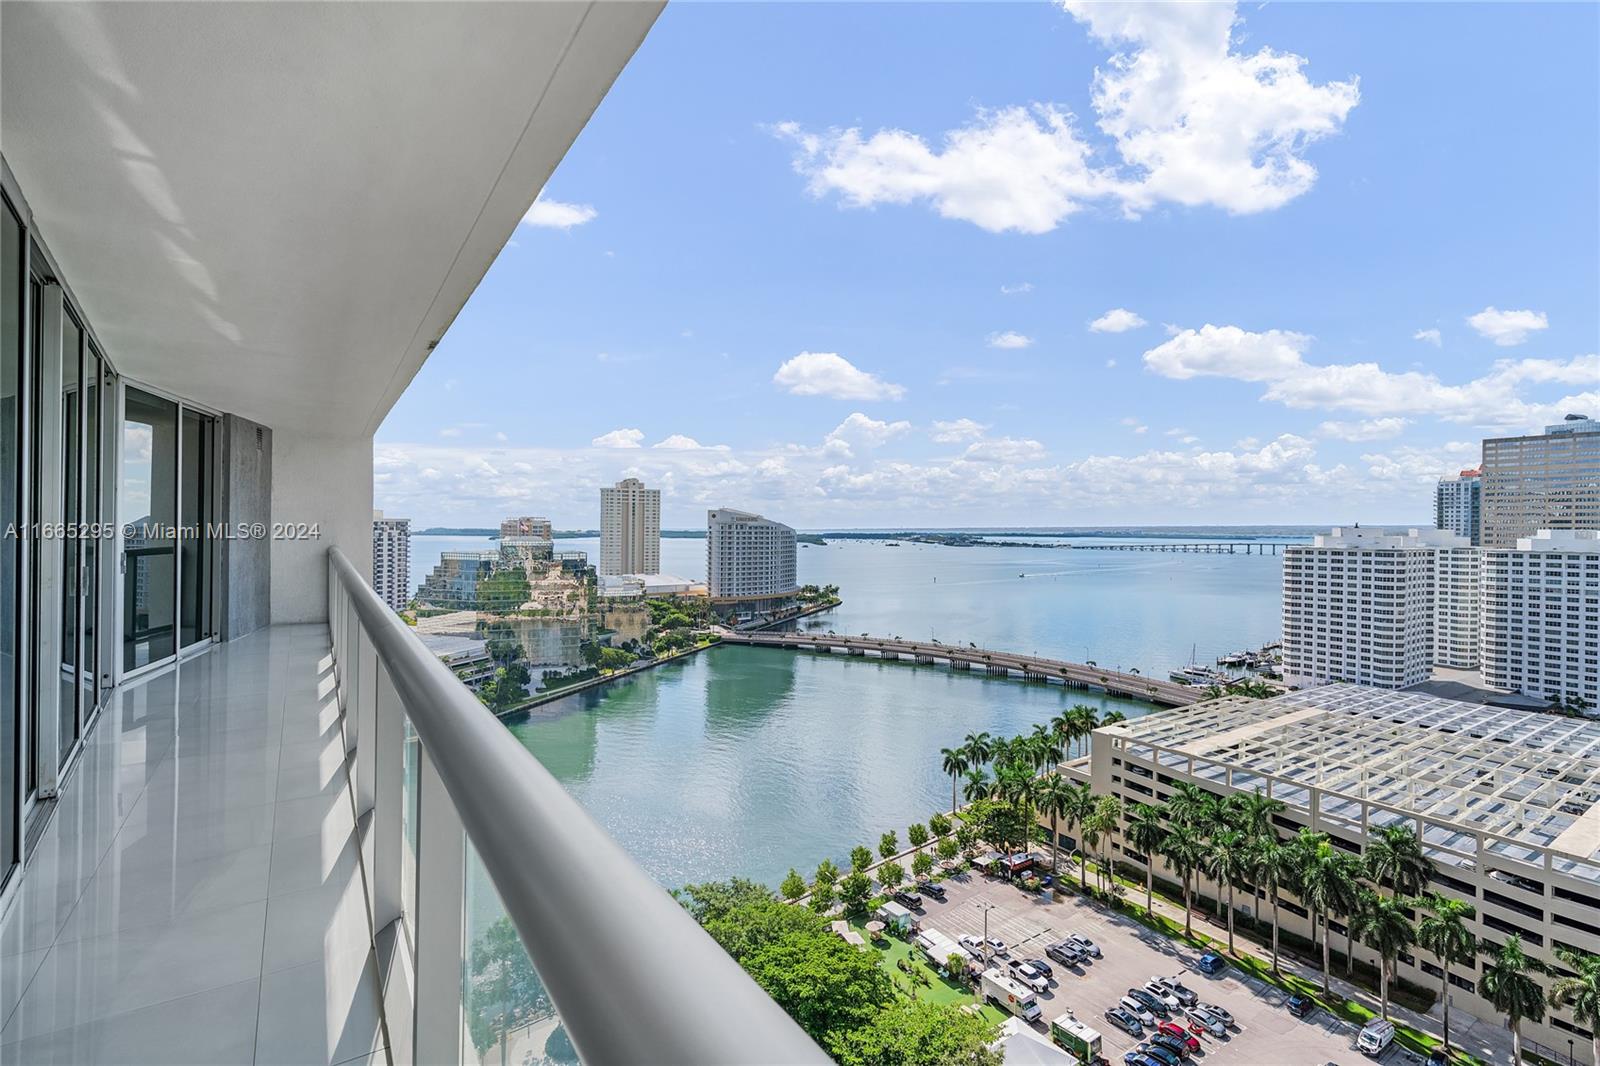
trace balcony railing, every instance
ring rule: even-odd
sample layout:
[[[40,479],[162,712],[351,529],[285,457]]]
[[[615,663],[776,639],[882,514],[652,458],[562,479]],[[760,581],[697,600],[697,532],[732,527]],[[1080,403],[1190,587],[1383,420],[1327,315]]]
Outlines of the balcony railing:
[[[366,819],[371,865],[367,873],[375,930],[403,923],[405,935],[392,940],[411,954],[411,1060],[431,1063],[463,1061],[466,946],[464,941],[467,845],[475,849],[579,1057],[589,1063],[820,1063],[828,1061],[816,1045],[625,851],[570,797],[556,780],[420,641],[335,548],[328,551],[328,604],[336,677],[353,764],[357,814]],[[398,1019],[390,1012],[391,1041]]]

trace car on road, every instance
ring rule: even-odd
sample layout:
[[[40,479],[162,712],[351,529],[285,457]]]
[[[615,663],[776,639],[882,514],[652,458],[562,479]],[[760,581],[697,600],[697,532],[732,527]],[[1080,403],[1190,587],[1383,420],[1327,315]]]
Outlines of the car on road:
[[[1199,1050],[1201,1046],[1200,1041],[1180,1024],[1170,1021],[1165,1021],[1158,1024],[1158,1031],[1165,1034],[1182,1043],[1191,1052]]]
[[[1140,1046],[1141,1052],[1166,1066],[1181,1066],[1182,1060],[1180,1056],[1169,1049],[1154,1043],[1147,1043]]]
[[[1046,955],[1051,959],[1065,966],[1072,967],[1080,966],[1085,960],[1085,954],[1082,949],[1070,941],[1061,941],[1046,948]]]
[[[1036,958],[1030,958],[1025,960],[1028,964],[1048,978],[1054,978],[1053,970],[1048,963]]]
[[[1138,1019],[1143,1026],[1153,1028],[1156,1022],[1155,1016],[1144,1004],[1130,996],[1124,996],[1119,1001],[1119,1007],[1128,1012]]]
[[[1137,1001],[1158,1018],[1166,1018],[1170,1016],[1170,1010],[1164,1002],[1144,989],[1130,988],[1127,995]]]
[[[1184,1005],[1175,994],[1158,980],[1153,979],[1142,986],[1142,990],[1151,996],[1170,1010],[1174,1010]]]
[[[1177,998],[1179,1006],[1194,1006],[1198,1001],[1198,995],[1183,984],[1177,976],[1159,976],[1154,979]]]
[[[922,896],[902,890],[894,893],[892,897],[894,901],[910,909],[921,910],[923,906]]]
[[[1287,1008],[1292,1015],[1298,1018],[1306,1018],[1316,1010],[1316,1002],[1310,997],[1302,994],[1296,993],[1290,995],[1287,1001]]]
[[[1227,962],[1222,956],[1215,952],[1208,951],[1201,956],[1195,965],[1201,972],[1209,976],[1216,975],[1226,968]]]
[[[1012,960],[1009,965],[1009,969],[1013,977],[1021,983],[1039,993],[1047,992],[1049,988],[1049,981],[1045,976],[1023,960]]]
[[[1214,1037],[1220,1038],[1226,1036],[1227,1028],[1222,1021],[1202,1008],[1198,1007],[1184,1008],[1184,1014],[1192,1022],[1200,1025],[1204,1031],[1208,1032]]]
[[[1200,1004],[1203,1009],[1217,1018],[1226,1026],[1232,1027],[1236,1025],[1235,1020],[1231,1013],[1221,1006],[1211,1003]]]
[[[1066,935],[1066,940],[1075,944],[1088,956],[1097,959],[1102,958],[1102,951],[1091,939],[1081,933],[1071,932]]]
[[[1136,1038],[1142,1037],[1145,1028],[1137,1017],[1120,1007],[1112,1007],[1104,1012],[1104,1016],[1108,1022],[1117,1028]]]
[[[943,886],[933,882],[918,882],[916,887],[919,892],[936,900],[943,902],[947,898],[947,893]]]
[[[1186,1044],[1164,1033],[1158,1031],[1150,1037],[1148,1042],[1153,1046],[1163,1047],[1181,1059],[1189,1055],[1189,1049]]]

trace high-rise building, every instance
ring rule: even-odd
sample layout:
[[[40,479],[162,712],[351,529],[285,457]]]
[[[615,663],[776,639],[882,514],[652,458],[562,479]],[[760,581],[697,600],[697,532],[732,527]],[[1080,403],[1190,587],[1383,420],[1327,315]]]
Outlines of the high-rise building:
[[[454,610],[474,610],[479,606],[478,583],[492,575],[500,560],[498,551],[487,550],[483,551],[444,551],[439,561],[417,590],[417,599],[429,605]]]
[[[1307,544],[1285,548],[1282,607],[1284,674],[1290,685],[1309,686],[1334,681],[1351,681],[1383,688],[1405,688],[1428,679],[1432,664],[1470,666],[1476,664],[1477,565],[1469,539],[1445,531],[1412,529],[1404,534],[1356,527],[1335,529]]]
[[[549,540],[553,539],[553,528],[549,519],[536,516],[505,517],[500,523],[499,532],[501,537],[528,537]]]
[[[382,510],[373,510],[372,570],[374,590],[392,610],[400,611],[410,600],[410,518],[386,518]]]
[[[1593,531],[1545,531],[1519,540],[1514,548],[1490,548],[1483,551],[1483,647],[1481,672],[1485,684],[1551,700],[1580,700],[1590,708],[1600,708],[1600,535]]]
[[[654,574],[660,572],[660,491],[645,487],[637,478],[627,478],[610,487],[601,487],[601,557],[598,573],[604,575],[627,574]]]
[[[1435,528],[1452,532],[1469,538],[1473,545],[1479,545],[1481,534],[1481,517],[1482,481],[1480,469],[1462,470],[1458,475],[1442,478],[1436,485],[1434,507]]]
[[[736,601],[772,600],[792,597],[798,592],[795,532],[791,527],[758,515],[731,509],[708,511],[707,574],[709,594],[713,600]]]
[[[1480,544],[1485,547],[1513,548],[1521,538],[1531,537],[1540,530],[1600,529],[1600,424],[1583,415],[1568,415],[1563,422],[1547,426],[1543,434],[1483,440],[1482,449],[1482,515]]]

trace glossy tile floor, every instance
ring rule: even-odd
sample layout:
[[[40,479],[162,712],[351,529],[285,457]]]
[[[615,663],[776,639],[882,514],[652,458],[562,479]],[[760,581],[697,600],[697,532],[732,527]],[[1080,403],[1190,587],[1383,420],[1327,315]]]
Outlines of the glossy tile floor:
[[[273,626],[116,691],[108,700],[0,926],[0,1063],[331,1063],[388,1061],[326,626]]]

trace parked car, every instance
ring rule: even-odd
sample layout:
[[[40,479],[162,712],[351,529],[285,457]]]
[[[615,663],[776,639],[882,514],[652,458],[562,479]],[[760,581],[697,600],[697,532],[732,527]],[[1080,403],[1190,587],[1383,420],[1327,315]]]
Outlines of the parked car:
[[[936,900],[943,902],[947,898],[947,893],[942,885],[932,882],[918,882],[916,886],[917,891]]]
[[[1086,955],[1079,946],[1070,941],[1062,941],[1046,947],[1046,956],[1065,966],[1072,967],[1081,965]]]
[[[1199,1040],[1181,1025],[1171,1021],[1165,1021],[1158,1024],[1158,1031],[1167,1035],[1183,1043],[1186,1048],[1192,1052],[1200,1049],[1201,1045]]]
[[[1138,1019],[1143,1026],[1153,1028],[1156,1020],[1150,1009],[1138,1000],[1129,995],[1121,998],[1118,1005]]]
[[[921,910],[923,906],[923,900],[920,895],[902,890],[896,892],[892,895],[893,900],[910,909]]]
[[[1206,1003],[1201,1005],[1205,1011],[1222,1021],[1224,1025],[1231,1027],[1235,1025],[1235,1021],[1231,1013],[1224,1008],[1218,1005],[1210,1003]]]
[[[1189,1055],[1189,1049],[1186,1044],[1164,1033],[1158,1031],[1150,1037],[1149,1042],[1152,1046],[1163,1047],[1181,1059]]]
[[[1181,1056],[1169,1049],[1153,1043],[1142,1044],[1140,1050],[1146,1055],[1156,1060],[1166,1066],[1181,1066],[1182,1062]]]
[[[1053,970],[1048,963],[1036,958],[1030,958],[1025,960],[1028,964],[1048,978],[1054,978]]]
[[[1124,1054],[1123,1060],[1126,1066],[1164,1066],[1154,1059],[1137,1050],[1133,1050]]]
[[[986,958],[987,954],[984,942],[978,937],[970,934],[963,934],[958,937],[958,943],[975,958],[981,960]]]
[[[1307,995],[1296,993],[1290,995],[1287,1004],[1289,1012],[1297,1018],[1306,1018],[1316,1010],[1316,1002]]]
[[[987,942],[993,955],[999,958],[1006,959],[1010,957],[1003,940],[997,937],[990,937]]]
[[[1049,990],[1049,981],[1045,976],[1023,960],[1012,960],[1009,965],[1010,972],[1014,978],[1040,994]]]
[[[1127,995],[1137,1001],[1158,1018],[1166,1018],[1170,1016],[1170,1011],[1164,1002],[1144,989],[1130,988]]]
[[[1157,980],[1152,979],[1142,987],[1145,992],[1169,1009],[1177,1009],[1183,1005],[1175,994],[1168,988]]]
[[[1097,959],[1102,957],[1102,950],[1088,937],[1076,932],[1067,934],[1066,939],[1075,944],[1088,956]]]
[[[1220,1038],[1226,1035],[1227,1029],[1222,1021],[1200,1007],[1184,1008],[1184,1013],[1190,1021],[1200,1025],[1204,1031],[1208,1032],[1214,1037]]]
[[[1104,1016],[1108,1022],[1117,1028],[1136,1038],[1142,1037],[1144,1030],[1143,1025],[1137,1017],[1121,1007],[1112,1007],[1104,1012]]]
[[[1217,953],[1208,951],[1201,956],[1196,965],[1201,972],[1209,976],[1218,974],[1227,967],[1226,959]]]
[[[1198,1001],[1198,995],[1183,984],[1177,976],[1158,976],[1154,979],[1176,997],[1180,1006],[1194,1006]]]

